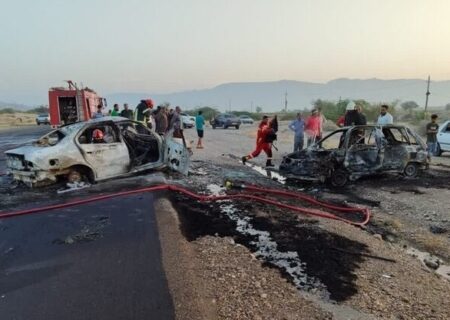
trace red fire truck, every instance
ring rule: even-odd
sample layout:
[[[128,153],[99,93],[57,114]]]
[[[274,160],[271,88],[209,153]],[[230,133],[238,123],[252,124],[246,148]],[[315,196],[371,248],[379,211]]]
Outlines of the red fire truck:
[[[50,124],[55,127],[80,121],[89,120],[94,112],[96,112],[98,105],[102,105],[102,107],[106,107],[106,100],[97,95],[95,91],[87,87],[79,88],[76,84],[69,80],[68,81],[68,87],[54,87],[49,89],[49,102]]]

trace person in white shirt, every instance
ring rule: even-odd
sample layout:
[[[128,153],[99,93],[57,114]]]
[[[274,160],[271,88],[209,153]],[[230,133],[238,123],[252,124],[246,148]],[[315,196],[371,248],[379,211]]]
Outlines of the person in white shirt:
[[[387,105],[382,105],[380,109],[380,114],[377,121],[377,125],[392,125],[393,123],[393,119],[392,115],[388,112],[389,106]]]

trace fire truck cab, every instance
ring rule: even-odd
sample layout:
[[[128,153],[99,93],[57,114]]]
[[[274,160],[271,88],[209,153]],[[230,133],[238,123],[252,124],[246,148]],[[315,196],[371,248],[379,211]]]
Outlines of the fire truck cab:
[[[93,113],[97,111],[98,104],[106,108],[106,100],[97,95],[95,91],[87,87],[79,89],[76,84],[69,80],[68,82],[68,87],[54,87],[49,89],[49,103],[50,123],[53,128],[72,123],[91,119]]]

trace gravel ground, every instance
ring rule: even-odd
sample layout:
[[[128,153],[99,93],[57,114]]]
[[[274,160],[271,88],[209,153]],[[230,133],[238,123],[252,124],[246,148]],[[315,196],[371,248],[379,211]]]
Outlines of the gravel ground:
[[[327,288],[330,295],[326,297],[318,291],[310,288],[296,289],[292,278],[281,268],[266,268],[274,265],[256,254],[257,249],[250,238],[236,232],[236,223],[228,220],[220,206],[194,204],[185,199],[171,199],[181,217],[180,226],[195,263],[192,270],[201,286],[203,301],[215,311],[207,318],[230,319],[326,319],[330,317],[337,319],[450,319],[450,283],[405,251],[412,245],[432,252],[448,263],[449,251],[448,221],[450,204],[447,165],[447,158],[443,157],[425,176],[408,180],[392,175],[361,180],[342,190],[333,190],[321,185],[298,185],[289,187],[304,190],[320,198],[373,206],[374,217],[367,228],[361,229],[327,220],[308,219],[260,205],[243,202],[236,204],[237,215],[250,221],[256,229],[268,232],[281,252],[297,252],[301,261],[305,261],[307,276],[316,279]],[[283,187],[278,183],[239,163],[237,158],[251,151],[254,144],[255,126],[243,126],[240,130],[228,129],[206,130],[205,149],[194,151],[192,167],[194,172],[185,183],[198,191],[209,192],[205,186],[212,183],[220,185],[225,177],[233,177],[265,185]],[[282,122],[275,163],[291,150],[292,137]],[[186,130],[188,140],[195,140],[195,130]],[[265,162],[265,156],[251,161],[259,166]],[[440,233],[430,232],[437,223],[441,228]],[[263,278],[271,285],[265,287]],[[291,305],[290,299],[297,301]]]

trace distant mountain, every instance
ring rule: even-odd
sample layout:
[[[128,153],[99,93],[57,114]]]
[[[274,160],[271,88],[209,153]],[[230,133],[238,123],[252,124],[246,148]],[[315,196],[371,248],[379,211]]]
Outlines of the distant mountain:
[[[264,111],[275,111],[283,109],[285,91],[288,95],[288,109],[303,109],[311,106],[311,102],[316,99],[336,100],[343,99],[364,99],[370,102],[389,102],[398,99],[402,101],[412,100],[423,106],[425,101],[426,81],[419,79],[400,79],[392,80],[370,79],[348,79],[342,78],[323,83],[316,83],[286,80],[271,82],[254,82],[222,84],[210,89],[186,91],[166,94],[138,93],[119,93],[106,95],[109,104],[126,102],[134,106],[142,99],[151,97],[157,104],[168,101],[173,105],[179,105],[186,109],[190,109],[199,106],[215,106],[222,111],[230,109],[237,110],[250,110],[253,104],[253,110],[260,105]],[[429,106],[442,106],[450,102],[450,80],[444,81],[431,81],[430,93]]]
[[[12,103],[0,101],[0,109],[7,108],[11,108],[17,110],[26,111],[24,110],[32,109],[33,107],[22,104],[16,103]]]

